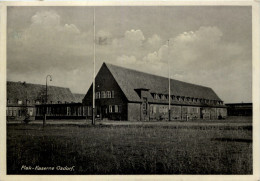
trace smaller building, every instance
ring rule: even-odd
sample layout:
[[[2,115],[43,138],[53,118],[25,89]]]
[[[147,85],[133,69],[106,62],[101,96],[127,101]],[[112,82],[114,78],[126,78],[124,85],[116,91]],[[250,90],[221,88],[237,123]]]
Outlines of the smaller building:
[[[7,108],[6,112],[7,120],[23,120],[27,117],[31,120],[38,119],[42,119],[44,108],[48,107],[47,108],[47,119],[54,118],[69,118],[73,116],[73,118],[79,117],[84,115],[84,109],[82,105],[82,99],[84,98],[84,94],[73,94],[69,88],[60,87],[54,86],[48,86],[47,103],[46,100],[46,86],[44,85],[27,83],[25,82],[15,82],[7,81]]]
[[[252,103],[229,103],[225,105],[227,106],[227,112],[228,116],[252,116]]]

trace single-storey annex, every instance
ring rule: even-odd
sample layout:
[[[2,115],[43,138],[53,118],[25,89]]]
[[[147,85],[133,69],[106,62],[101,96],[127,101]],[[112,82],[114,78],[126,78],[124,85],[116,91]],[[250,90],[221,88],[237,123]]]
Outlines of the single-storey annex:
[[[95,78],[95,116],[104,119],[139,121],[165,120],[169,119],[168,107],[169,97],[168,88],[169,86],[167,78],[146,73],[121,67],[106,63],[104,62]],[[170,116],[170,120],[197,119],[214,119],[226,117],[227,113],[226,107],[223,102],[211,88],[171,79],[170,82],[171,88],[170,103],[171,101]],[[83,105],[87,106],[87,116],[92,118],[92,95],[93,85],[91,85],[83,100]]]
[[[224,105],[228,106],[227,107],[227,115],[230,116],[252,116],[253,112],[253,104],[251,103],[229,103]]]

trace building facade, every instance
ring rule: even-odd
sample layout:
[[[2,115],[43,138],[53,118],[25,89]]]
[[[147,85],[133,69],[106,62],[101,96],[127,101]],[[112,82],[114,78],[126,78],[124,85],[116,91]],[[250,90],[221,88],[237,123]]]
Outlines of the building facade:
[[[83,110],[82,100],[85,95],[79,94],[72,94],[69,88],[60,87],[54,86],[48,86],[47,103],[46,100],[46,89],[45,85],[33,84],[22,82],[15,82],[7,81],[7,106],[6,115],[8,121],[15,120],[24,120],[26,116],[31,120],[42,119],[45,108],[47,111],[47,118],[51,119],[56,118],[71,118],[72,116],[76,117],[80,117],[79,112],[82,118],[85,113],[81,111]]]
[[[170,120],[176,120],[199,119],[212,119],[225,118],[227,115],[226,107],[221,100],[211,88],[183,82],[171,79],[171,92],[170,97],[168,91],[168,78],[162,77],[141,72],[105,63],[104,62],[95,79],[95,116],[102,119],[120,120],[139,121],[147,121]],[[83,100],[83,105],[87,107],[87,117],[92,117],[92,105],[93,85],[91,85]],[[170,100],[170,115],[169,112],[169,98]]]

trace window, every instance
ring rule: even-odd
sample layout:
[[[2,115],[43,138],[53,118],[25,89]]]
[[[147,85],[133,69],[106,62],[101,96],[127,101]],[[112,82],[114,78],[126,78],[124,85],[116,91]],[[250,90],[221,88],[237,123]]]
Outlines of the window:
[[[22,100],[19,100],[17,101],[20,106],[22,104]]]
[[[113,106],[115,107],[115,113],[118,113],[119,111],[118,105]]]
[[[109,113],[112,113],[113,112],[112,105],[109,105]]]
[[[173,94],[171,97],[172,100],[175,100],[175,96]]]
[[[71,108],[69,107],[67,107],[67,115],[71,115]]]
[[[87,107],[87,112],[88,116],[92,116],[92,107],[90,106]]]
[[[107,92],[103,91],[101,93],[101,98],[106,98],[106,93]]]
[[[159,113],[162,113],[163,111],[163,106],[159,106]]]
[[[121,113],[122,111],[122,106],[120,104],[118,107],[118,112]]]
[[[145,97],[143,97],[143,110],[147,110],[147,98]]]
[[[12,116],[16,116],[17,114],[16,110],[13,110]]]
[[[159,95],[157,94],[155,94],[155,99],[159,99]]]
[[[21,110],[18,110],[18,116],[21,116],[22,115]]]
[[[194,107],[192,108],[191,109],[191,113],[198,113],[198,108]]]
[[[183,107],[182,110],[183,113],[187,113],[187,107]]]
[[[27,104],[30,104],[30,100],[26,100]]]
[[[120,105],[109,105],[109,113],[121,113],[122,109],[122,106]]]
[[[146,110],[147,108],[147,107],[146,103],[143,103],[143,110]]]
[[[166,99],[165,95],[161,95],[162,100],[165,100]]]
[[[112,106],[112,111],[114,114],[115,110],[115,106]]]
[[[106,93],[107,95],[106,96],[107,98],[111,98],[111,91],[107,91]]]
[[[153,107],[153,112],[156,113],[156,106]]]
[[[96,92],[95,95],[96,99],[100,99],[100,92]]]
[[[12,102],[8,99],[7,98],[7,103],[10,104]]]

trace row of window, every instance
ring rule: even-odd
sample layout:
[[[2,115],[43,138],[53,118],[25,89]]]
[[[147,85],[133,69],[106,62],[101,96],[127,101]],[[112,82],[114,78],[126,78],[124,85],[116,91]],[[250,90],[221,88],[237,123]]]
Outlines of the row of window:
[[[105,114],[112,113],[121,113],[122,111],[122,105],[108,105],[110,106],[102,107],[102,110],[96,108],[97,113],[98,112],[97,114],[100,114],[101,111],[103,113],[104,110]],[[92,116],[92,107],[90,106],[87,107],[87,112],[88,116]]]
[[[102,92],[97,92],[95,93],[95,97],[96,99],[105,98],[114,98],[114,91],[100,91]]]
[[[223,101],[212,100],[206,99],[197,98],[193,98],[181,96],[176,96],[172,95],[170,96],[171,100],[183,101],[192,102],[198,102],[203,103],[216,104],[223,105]],[[156,100],[169,100],[169,96],[164,94],[151,93],[152,97]]]
[[[109,105],[109,113],[121,113],[122,111],[122,106],[120,105]]]
[[[182,107],[182,110],[181,107],[177,107],[173,106],[170,111],[172,112],[170,113],[181,113],[179,112],[185,113],[189,112],[190,113],[199,113],[199,108],[197,107]],[[168,113],[169,109],[169,107],[168,106],[158,105],[151,105],[150,110],[151,114],[156,114],[156,112],[162,113],[166,113],[164,114]]]
[[[36,104],[45,103],[44,99],[43,101],[35,100],[34,103]],[[23,101],[22,100],[18,100],[14,102],[18,104],[18,105],[22,105],[23,103]],[[26,100],[27,105],[28,104],[33,103],[29,100]],[[11,105],[12,101],[8,99],[7,102],[9,105],[10,103]],[[47,102],[50,104],[54,104],[56,102],[52,101]],[[61,101],[57,101],[57,104],[62,104],[62,102]],[[63,103],[67,104],[65,103],[70,103],[66,101]],[[71,103],[73,103],[72,101]]]
[[[6,113],[7,116],[22,116],[24,114],[25,116],[25,113],[23,113],[23,110],[19,109],[20,110],[10,109],[7,108]],[[27,108],[27,112],[31,117],[33,114],[33,108]]]

